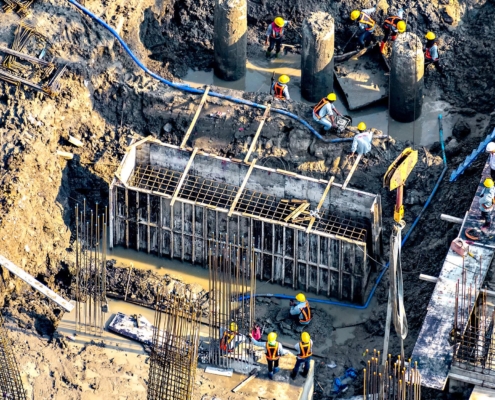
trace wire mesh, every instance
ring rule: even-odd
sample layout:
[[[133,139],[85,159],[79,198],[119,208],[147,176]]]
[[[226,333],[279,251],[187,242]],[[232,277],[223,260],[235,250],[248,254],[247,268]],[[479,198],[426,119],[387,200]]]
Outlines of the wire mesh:
[[[235,237],[230,242],[228,236],[221,235],[220,240],[209,239],[208,244],[209,286],[209,334],[210,340],[209,363],[224,368],[232,368],[233,362],[240,363],[240,370],[248,369],[255,361],[253,347],[246,334],[253,325],[255,318],[255,306],[256,276],[255,272],[256,256],[251,245],[250,247],[242,238],[238,244]]]
[[[26,400],[26,395],[22,383],[18,365],[13,352],[12,342],[4,325],[4,321],[2,316],[0,313],[0,391],[3,399],[14,400]]]
[[[107,244],[107,207],[100,215],[97,203],[95,212],[86,210],[85,200],[81,211],[77,205],[75,210],[76,218],[76,290],[75,296],[76,304],[76,331],[98,335],[103,334],[104,314],[108,309],[106,294],[106,266]]]
[[[150,359],[150,365],[148,391],[147,400],[188,400],[192,398],[194,382],[198,358],[199,336],[199,331],[201,319],[201,302],[188,295],[177,296],[172,294],[164,294],[160,291],[158,295],[155,314],[153,336]]]

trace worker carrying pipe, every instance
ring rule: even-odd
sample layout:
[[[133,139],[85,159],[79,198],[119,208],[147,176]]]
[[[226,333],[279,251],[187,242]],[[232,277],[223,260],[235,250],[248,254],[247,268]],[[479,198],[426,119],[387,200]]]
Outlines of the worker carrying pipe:
[[[294,367],[291,373],[290,378],[294,380],[296,377],[298,372],[301,365],[303,365],[303,369],[300,375],[304,378],[306,378],[309,372],[311,357],[312,359],[312,352],[313,342],[310,337],[310,334],[306,332],[302,332],[301,337],[301,341],[294,346],[297,353],[297,359]]]
[[[290,100],[290,96],[288,86],[287,84],[290,82],[290,77],[284,74],[279,77],[277,82],[272,83],[272,91],[274,95],[275,98],[282,100]]]
[[[229,325],[228,329],[222,328],[220,330],[220,349],[222,352],[229,353],[233,352],[238,345],[246,341],[246,337],[238,331],[238,324],[232,321]]]
[[[425,48],[425,60],[424,64],[425,70],[429,65],[433,64],[438,71],[443,74],[443,69],[440,64],[438,48],[436,36],[433,32],[430,31],[426,33],[425,37],[427,40]]]
[[[491,225],[491,213],[495,206],[495,187],[494,181],[490,178],[486,178],[484,181],[484,187],[480,195],[479,207],[481,214],[480,222],[484,222],[481,228],[483,231],[487,231]]]
[[[291,318],[292,318],[298,321],[300,325],[307,325],[311,322],[312,318],[311,311],[309,303],[306,299],[305,295],[302,293],[296,294],[295,300],[290,300],[290,310],[289,310]]]
[[[371,7],[373,8],[364,9],[360,11],[356,9],[352,11],[350,15],[350,20],[358,22],[358,42],[361,47],[365,47],[371,42],[374,30],[376,29],[376,24],[375,20],[371,16],[376,12],[376,7]]]
[[[486,152],[489,153],[490,177],[495,181],[495,142],[491,142],[487,144],[486,148]]]
[[[291,353],[284,349],[281,343],[277,341],[277,334],[274,332],[270,332],[267,337],[267,342],[258,341],[253,338],[251,334],[249,335],[253,344],[260,347],[265,348],[265,353],[267,361],[268,367],[268,375],[271,380],[275,374],[280,371],[279,365],[279,361],[280,357]]]
[[[364,122],[360,122],[357,127],[359,133],[354,136],[351,148],[351,152],[350,156],[353,157],[355,152],[359,155],[364,155],[368,153],[371,149],[371,145],[373,137],[373,133],[371,130],[367,130],[366,124]]]
[[[389,38],[394,42],[397,38],[399,33],[404,33],[406,30],[406,24],[404,20],[403,21],[403,16],[404,10],[400,9],[396,15],[392,15],[387,17],[383,23],[382,28],[384,32],[384,36],[380,44],[380,51],[383,55],[385,52],[385,46]]]
[[[274,20],[268,27],[266,32],[266,36],[265,45],[269,45],[269,46],[266,52],[266,58],[270,58],[272,50],[275,48],[275,57],[279,58],[280,54],[281,46],[284,35],[284,29],[289,23],[289,21],[285,21],[282,17],[278,16]]]
[[[322,98],[318,104],[313,108],[313,119],[318,123],[324,126],[324,131],[329,131],[332,127],[336,127],[336,124],[334,114],[335,113],[340,116],[342,115],[336,108],[334,104],[337,98],[335,93],[329,93],[326,98]]]

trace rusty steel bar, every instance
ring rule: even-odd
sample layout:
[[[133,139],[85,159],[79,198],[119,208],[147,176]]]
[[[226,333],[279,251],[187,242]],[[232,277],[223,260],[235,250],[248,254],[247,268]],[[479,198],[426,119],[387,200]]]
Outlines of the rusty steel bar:
[[[27,398],[23,386],[17,362],[14,353],[13,354],[12,342],[4,325],[4,321],[0,312],[0,393],[3,399],[14,400],[26,400]]]

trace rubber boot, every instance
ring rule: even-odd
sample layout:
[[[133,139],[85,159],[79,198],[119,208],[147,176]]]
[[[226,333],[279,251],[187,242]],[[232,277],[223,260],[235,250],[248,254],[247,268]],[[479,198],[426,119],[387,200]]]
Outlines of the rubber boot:
[[[273,372],[269,372],[268,375],[269,379],[273,380],[273,374],[274,376]]]
[[[276,58],[280,58],[281,57],[279,52],[276,52],[275,57]]]
[[[270,58],[271,56],[271,51],[268,51],[267,49],[266,54],[266,58]]]
[[[300,373],[303,378],[306,378],[308,374],[308,372],[307,371],[303,371]]]
[[[385,54],[384,48],[385,50],[385,45],[386,43],[382,41],[380,44],[380,52],[383,54]]]
[[[279,366],[278,368],[277,366],[275,369],[274,367],[273,374],[274,374],[278,373],[280,370]]]
[[[290,377],[293,381],[296,377],[297,375],[297,372],[293,370],[290,375]]]

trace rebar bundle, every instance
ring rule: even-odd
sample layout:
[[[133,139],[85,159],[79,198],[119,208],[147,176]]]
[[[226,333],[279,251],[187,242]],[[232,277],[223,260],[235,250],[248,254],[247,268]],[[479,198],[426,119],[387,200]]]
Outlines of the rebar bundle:
[[[233,360],[244,363],[248,366],[254,363],[252,346],[246,333],[251,329],[255,320],[255,309],[254,296],[256,288],[255,255],[252,246],[245,246],[243,239],[239,245],[234,238],[232,243],[227,236],[221,236],[219,241],[210,239],[208,253],[209,275],[209,330],[210,343],[209,360],[210,364],[226,368],[231,368]],[[225,334],[230,335],[229,339],[224,339]],[[227,340],[222,347],[222,339]],[[236,329],[231,330],[233,324]]]
[[[190,400],[192,396],[198,357],[199,337],[199,331],[201,319],[201,302],[193,297],[190,293],[180,296],[169,294],[163,295],[159,293],[157,298],[152,345],[151,349],[149,378],[147,400]]]
[[[413,365],[410,359],[408,363],[404,363],[399,355],[394,363],[390,354],[389,354],[384,366],[380,364],[380,352],[375,349],[371,355],[366,349],[366,354],[370,356],[367,361],[367,367],[363,371],[363,400],[421,400],[421,376],[417,367],[417,361]]]
[[[107,243],[107,208],[103,214],[98,214],[98,203],[94,214],[92,209],[87,216],[86,204],[84,200],[82,212],[76,205],[76,291],[75,295],[76,305],[76,331],[98,335],[102,335],[104,323],[103,314],[108,310],[106,295],[106,265]]]
[[[5,327],[2,315],[0,313],[0,393],[3,399],[12,400],[26,400],[26,395],[22,383],[18,365],[13,352],[11,340]]]

